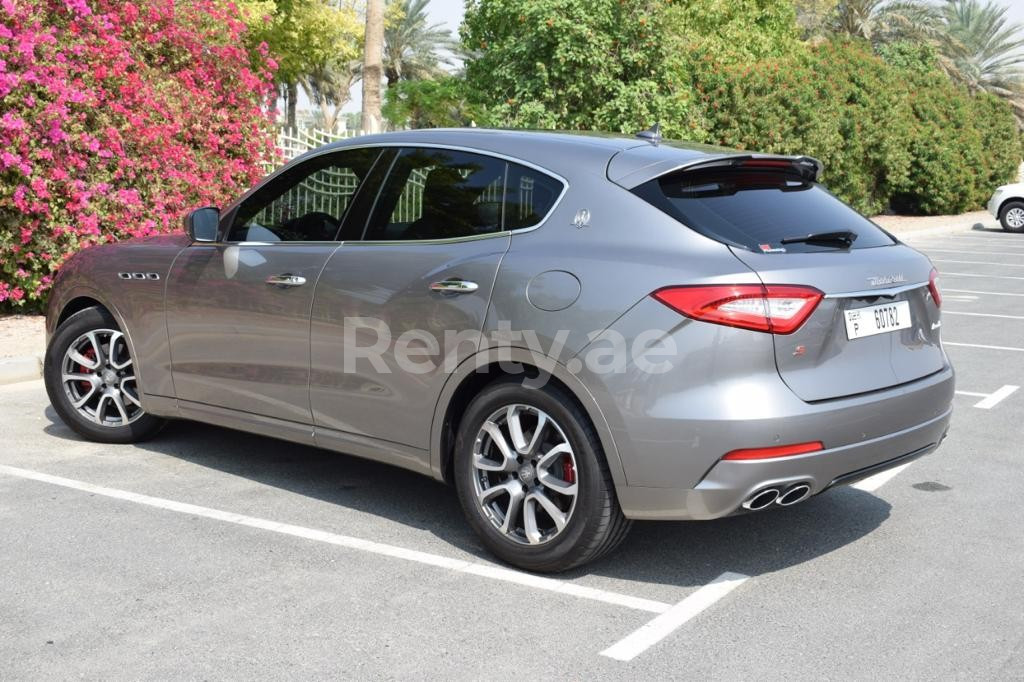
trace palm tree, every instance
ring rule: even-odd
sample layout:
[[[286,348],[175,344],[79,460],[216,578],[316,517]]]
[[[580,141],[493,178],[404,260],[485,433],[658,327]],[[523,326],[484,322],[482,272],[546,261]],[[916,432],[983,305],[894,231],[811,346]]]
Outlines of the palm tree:
[[[832,31],[865,39],[876,45],[901,39],[925,39],[934,36],[939,23],[934,7],[922,0],[841,0],[836,7],[833,17]]]
[[[383,0],[367,0],[365,32],[365,46],[362,70],[362,128],[365,133],[381,132],[382,127],[380,86],[382,73],[382,53],[384,33],[384,13]]]
[[[401,20],[387,26],[384,35],[384,69],[389,87],[399,80],[416,80],[433,78],[443,72],[442,66],[452,64],[451,60],[443,51],[454,51],[456,47],[449,30],[440,23],[429,24],[426,10],[430,0],[389,0],[389,10],[401,11]]]
[[[1006,16],[1007,9],[988,1],[983,4],[977,0],[944,0],[937,10],[945,32],[938,46],[951,76],[973,91],[985,91],[1009,99],[1019,115],[1024,114],[1024,25],[1009,22]]]

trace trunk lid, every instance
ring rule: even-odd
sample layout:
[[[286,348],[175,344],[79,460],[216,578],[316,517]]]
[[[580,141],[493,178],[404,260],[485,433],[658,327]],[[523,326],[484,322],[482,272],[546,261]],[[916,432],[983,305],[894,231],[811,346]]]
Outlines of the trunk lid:
[[[942,370],[946,360],[939,341],[939,309],[929,291],[931,263],[925,256],[904,245],[816,183],[821,164],[806,157],[774,157],[740,154],[700,159],[678,159],[674,169],[666,158],[646,165],[621,161],[615,169],[633,193],[677,219],[681,225],[725,245],[767,285],[799,285],[815,287],[826,295],[803,324],[790,334],[774,333],[777,367],[782,379],[804,401],[818,401],[859,394],[903,384]],[[859,318],[848,322],[847,313],[860,309]],[[864,335],[878,326],[880,333]]]
[[[810,253],[758,253],[732,247],[735,256],[756,272],[765,284],[800,284],[814,286],[824,293],[825,297],[801,327],[791,334],[774,336],[777,367],[783,380],[804,401],[819,401],[883,389],[912,381],[941,370],[946,365],[939,337],[940,313],[928,287],[932,266],[925,256],[902,244],[863,249],[822,251]],[[848,338],[846,311],[904,302],[896,312],[901,317],[908,312],[910,317],[908,327],[857,338]],[[882,318],[883,326],[894,321]],[[861,315],[874,316],[872,310]]]

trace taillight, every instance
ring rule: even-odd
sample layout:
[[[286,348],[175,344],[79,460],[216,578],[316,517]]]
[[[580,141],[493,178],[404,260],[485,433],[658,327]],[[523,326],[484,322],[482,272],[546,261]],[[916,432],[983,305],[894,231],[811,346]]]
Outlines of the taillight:
[[[758,460],[792,456],[824,450],[823,442],[817,441],[805,443],[759,448],[733,450],[722,457],[723,460]]]
[[[797,330],[811,314],[823,297],[822,292],[812,287],[792,285],[769,285],[744,284],[738,285],[686,286],[667,287],[654,292],[652,296],[664,304],[682,314],[697,320],[747,329],[778,334],[789,334]]]
[[[939,278],[939,274],[936,269],[932,269],[929,280],[929,290],[934,301],[937,307],[941,307],[942,299]]]

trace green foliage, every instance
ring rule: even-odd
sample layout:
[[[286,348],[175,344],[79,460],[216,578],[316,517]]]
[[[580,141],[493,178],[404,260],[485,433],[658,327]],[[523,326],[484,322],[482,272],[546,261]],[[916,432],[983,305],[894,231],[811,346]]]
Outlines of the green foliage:
[[[937,34],[955,22],[924,0],[593,0],[469,0],[461,37],[468,57],[465,82],[396,92],[393,119],[433,125],[461,122],[466,101],[479,104],[471,116],[482,124],[513,127],[637,131],[658,120],[667,136],[768,152],[815,155],[826,164],[825,181],[834,192],[866,214],[892,208],[929,213],[950,213],[980,206],[993,187],[1014,177],[1023,145],[1009,104],[954,84],[942,72],[950,70],[950,58]],[[844,41],[801,42],[801,36],[817,37],[830,28],[849,37]],[[976,4],[975,0],[943,0],[948,7]],[[1017,65],[996,60],[990,67]],[[994,14],[988,24],[1003,28]],[[1012,44],[1002,34],[996,44]]]
[[[1013,178],[1020,160],[1020,140],[1010,107],[992,96],[972,96],[930,65],[930,52],[894,46],[887,53],[890,64],[872,53],[865,42],[833,42],[797,51],[783,60],[764,60],[747,65],[723,64],[707,56],[693,63],[694,83],[706,112],[704,121],[713,142],[727,146],[779,153],[814,155],[826,164],[823,180],[832,191],[865,214],[878,213],[891,205],[896,210],[931,214],[956,213],[981,206],[993,188]]]
[[[720,63],[738,63],[788,55],[798,48],[799,34],[796,9],[793,0],[703,0],[695,2],[666,3],[663,24],[669,31],[668,36],[677,38],[672,48],[680,48],[698,54],[712,54]]]
[[[472,125],[482,113],[466,99],[464,80],[453,76],[446,76],[437,79],[429,80],[399,80],[387,89],[383,115],[393,126],[408,126],[414,128],[455,127]]]
[[[893,207],[900,211],[929,214],[953,214],[980,207],[989,197],[993,188],[1015,178],[1020,160],[1020,139],[1015,118],[1007,103],[992,95],[971,95],[953,84],[940,72],[933,72],[923,75],[908,73],[906,92],[913,115],[907,146],[911,153],[912,165],[905,183],[897,187],[892,200]]]
[[[276,79],[278,83],[295,83],[316,69],[357,60],[360,56],[363,26],[354,6],[351,2],[330,2],[326,0],[241,0],[238,4],[249,29],[246,39],[255,46],[265,41],[278,65]]]
[[[900,123],[906,120],[908,110],[900,95],[901,87],[897,73],[860,45],[827,43],[812,49],[798,51],[786,59],[758,61],[748,66],[725,65],[705,56],[695,66],[695,87],[701,92],[713,141],[726,146],[786,154],[810,154],[826,163],[824,180],[832,191],[864,213],[875,213],[886,207],[893,185],[903,183],[911,162],[901,142]]]
[[[469,0],[462,30],[463,47],[472,57],[466,64],[467,85],[483,109],[486,124],[513,127],[579,129],[596,128],[633,133],[660,119],[668,136],[700,137],[690,116],[693,98],[686,74],[686,65],[672,41],[665,38],[671,33],[664,0],[596,0],[584,3],[573,0]]]
[[[939,66],[936,49],[930,44],[907,40],[901,40],[879,46],[875,51],[884,61],[897,69],[908,72],[912,72],[919,75],[924,75],[935,71]]]

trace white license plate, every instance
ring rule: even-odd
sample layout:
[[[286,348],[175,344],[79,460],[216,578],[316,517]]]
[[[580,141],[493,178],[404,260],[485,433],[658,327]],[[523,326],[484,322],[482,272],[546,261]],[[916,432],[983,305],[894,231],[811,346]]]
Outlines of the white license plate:
[[[911,327],[911,319],[909,301],[899,301],[892,303],[854,309],[845,311],[845,321],[848,339],[851,340]]]

